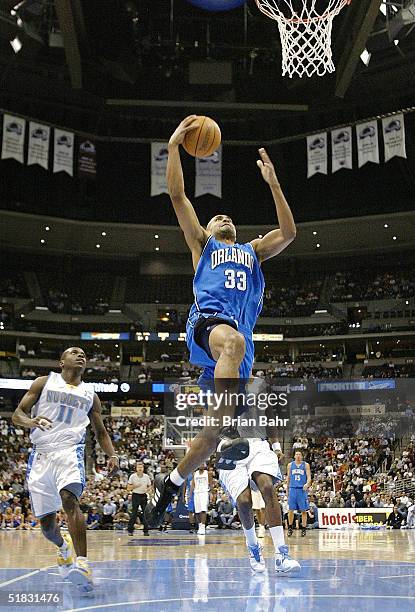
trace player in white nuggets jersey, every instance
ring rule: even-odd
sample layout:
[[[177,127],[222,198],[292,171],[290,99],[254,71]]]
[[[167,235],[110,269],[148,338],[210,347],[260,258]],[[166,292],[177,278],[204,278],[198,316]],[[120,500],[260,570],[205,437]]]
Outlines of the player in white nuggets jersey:
[[[274,545],[275,555],[275,572],[280,573],[286,573],[300,570],[300,564],[289,556],[288,549],[285,543],[280,504],[274,485],[282,479],[278,458],[282,456],[280,444],[277,437],[277,429],[272,423],[275,418],[272,408],[268,406],[264,413],[255,406],[251,406],[244,416],[253,425],[247,426],[238,425],[239,435],[248,437],[250,450],[248,458],[236,462],[235,470],[219,470],[219,478],[222,485],[235,502],[245,535],[250,558],[251,568],[256,572],[265,572],[265,564],[262,554],[262,546],[258,541],[255,531],[253,509],[252,492],[259,490],[265,503],[265,516]],[[267,425],[260,424],[259,416],[263,417],[265,413],[267,420]],[[252,386],[250,393],[255,392]],[[260,382],[257,378],[255,382]]]
[[[198,535],[205,535],[206,531],[206,521],[209,502],[209,494],[211,483],[211,478],[206,466],[200,466],[198,470],[194,473],[190,490],[190,497],[194,492],[194,507],[199,525],[198,531]]]
[[[265,149],[260,149],[257,164],[263,179],[270,187],[279,226],[263,236],[244,243],[237,242],[236,229],[232,219],[227,214],[215,215],[209,222],[206,228],[202,226],[190,201],[186,196],[179,148],[188,132],[197,129],[196,115],[191,115],[182,121],[170,138],[168,145],[167,180],[168,189],[174,210],[190,251],[195,272],[193,287],[195,300],[190,312],[186,329],[186,340],[190,353],[190,362],[204,367],[201,383],[218,394],[237,393],[250,376],[254,357],[253,330],[262,308],[264,281],[261,264],[284,250],[296,237],[296,228],[290,208],[285,198],[272,163]],[[166,479],[155,477],[153,498],[146,508],[146,521],[155,528],[161,524],[167,506],[187,477],[218,448],[223,459],[233,461],[243,459],[249,452],[247,441],[238,437],[237,432],[225,431],[223,417],[235,417],[236,407],[232,400],[223,399],[208,408],[207,415],[213,419],[195,438],[189,451]]]
[[[30,437],[34,448],[29,457],[27,471],[27,482],[33,512],[40,521],[43,535],[57,546],[57,560],[60,573],[78,587],[81,592],[87,592],[93,589],[92,573],[87,561],[86,527],[84,517],[79,506],[79,500],[85,485],[84,452],[86,428],[91,423],[100,446],[109,457],[108,468],[109,476],[118,471],[119,461],[101,417],[101,403],[92,386],[81,381],[87,360],[84,351],[78,347],[70,347],[62,354],[60,362],[61,373],[52,372],[35,380],[16,408],[12,418],[14,424],[31,429]],[[69,534],[61,534],[56,521],[56,513],[62,507],[67,515]]]

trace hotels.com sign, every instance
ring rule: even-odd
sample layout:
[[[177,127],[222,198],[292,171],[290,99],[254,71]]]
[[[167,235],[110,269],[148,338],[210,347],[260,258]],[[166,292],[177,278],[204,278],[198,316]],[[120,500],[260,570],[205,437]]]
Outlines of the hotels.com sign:
[[[384,524],[394,507],[386,507],[382,508],[318,508],[319,528],[325,529],[347,527],[353,528],[363,525],[377,525]]]

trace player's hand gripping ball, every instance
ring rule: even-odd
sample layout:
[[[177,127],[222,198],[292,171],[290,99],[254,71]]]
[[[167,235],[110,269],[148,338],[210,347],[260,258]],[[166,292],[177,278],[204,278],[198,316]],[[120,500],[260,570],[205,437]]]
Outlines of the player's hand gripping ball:
[[[192,125],[194,128],[185,133],[183,142],[183,146],[187,153],[195,157],[202,158],[211,156],[218,148],[221,143],[221,131],[217,123],[209,117],[205,116],[195,116]]]

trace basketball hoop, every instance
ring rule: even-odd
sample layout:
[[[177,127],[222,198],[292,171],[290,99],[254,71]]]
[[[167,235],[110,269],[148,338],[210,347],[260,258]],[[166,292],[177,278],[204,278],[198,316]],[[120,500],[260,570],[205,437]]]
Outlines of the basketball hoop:
[[[332,55],[331,38],[333,20],[346,5],[350,4],[352,0],[256,0],[258,7],[265,15],[277,21],[281,39],[282,49],[282,75],[287,75],[291,78],[296,74],[300,77],[306,76],[310,77],[315,74],[321,76],[335,71]]]

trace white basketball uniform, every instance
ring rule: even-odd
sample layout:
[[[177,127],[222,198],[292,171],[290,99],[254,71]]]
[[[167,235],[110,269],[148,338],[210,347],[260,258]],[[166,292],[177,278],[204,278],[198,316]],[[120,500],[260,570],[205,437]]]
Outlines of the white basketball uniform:
[[[251,489],[252,505],[252,509],[255,510],[260,510],[265,508],[265,503],[262,496],[261,492],[259,490],[255,490]]]
[[[30,435],[33,446],[28,462],[26,478],[33,511],[37,518],[56,512],[63,506],[59,493],[66,485],[78,484],[81,493],[85,485],[84,453],[86,429],[90,421],[88,415],[94,401],[94,389],[92,384],[85,383],[75,386],[66,383],[59,373],[51,372],[48,378],[37,403],[32,407],[32,418],[41,415],[52,420],[52,428],[44,431],[39,428],[32,429]]]
[[[415,528],[415,503],[408,508],[407,519],[407,527],[410,528]]]
[[[195,513],[197,514],[201,512],[207,512],[209,503],[209,477],[208,472],[209,471],[205,470],[201,473],[199,470],[193,474],[194,484],[194,503]]]
[[[264,411],[259,410],[256,406],[251,406],[248,411],[244,412],[241,418],[253,419],[257,425],[247,426],[238,426],[239,436],[248,438],[250,451],[247,458],[236,462],[236,466],[234,470],[219,470],[219,478],[222,485],[228,493],[235,503],[240,494],[249,486],[252,492],[256,492],[260,495],[257,485],[252,478],[252,473],[257,472],[272,475],[274,483],[283,480],[277,456],[272,450],[269,443],[266,439],[266,427],[259,424],[258,416],[264,414]],[[262,496],[261,500],[256,497],[254,509],[259,509],[266,506],[261,504]]]

